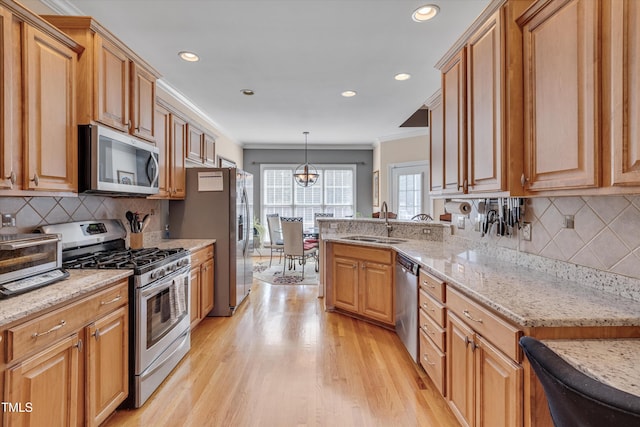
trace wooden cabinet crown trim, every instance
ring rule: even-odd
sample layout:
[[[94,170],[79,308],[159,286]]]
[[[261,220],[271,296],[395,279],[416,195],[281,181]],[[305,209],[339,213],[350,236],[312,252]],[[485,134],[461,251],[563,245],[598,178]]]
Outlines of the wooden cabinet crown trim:
[[[109,41],[125,52],[128,57],[145,68],[149,72],[154,75],[156,79],[161,77],[161,73],[152,66],[132,50],[109,30],[103,26],[92,17],[88,16],[76,16],[48,15],[41,15],[42,18],[50,22],[54,25],[59,25],[65,28],[80,29],[89,29],[94,32],[102,35],[109,39]]]
[[[439,61],[435,65],[435,69],[442,69],[464,46],[472,35],[484,24],[486,20],[505,4],[509,0],[493,0],[481,13],[452,46]]]
[[[16,2],[8,0],[0,0],[0,6],[17,16],[20,20],[41,31],[70,48],[79,55],[84,52],[85,48],[63,32],[50,23],[45,21],[39,16],[35,14],[28,9]]]

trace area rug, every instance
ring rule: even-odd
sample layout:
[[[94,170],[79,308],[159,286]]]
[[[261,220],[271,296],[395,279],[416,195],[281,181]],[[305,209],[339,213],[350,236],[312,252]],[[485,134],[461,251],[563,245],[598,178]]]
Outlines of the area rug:
[[[259,261],[254,260],[253,267],[253,278],[273,284],[311,285],[318,285],[318,274],[315,270],[315,261],[308,262],[305,266],[304,275],[304,280],[302,277],[302,265],[296,264],[296,270],[289,270],[287,265],[285,273],[283,277],[283,266],[284,260],[279,264],[277,258],[275,258],[270,269],[268,259]]]

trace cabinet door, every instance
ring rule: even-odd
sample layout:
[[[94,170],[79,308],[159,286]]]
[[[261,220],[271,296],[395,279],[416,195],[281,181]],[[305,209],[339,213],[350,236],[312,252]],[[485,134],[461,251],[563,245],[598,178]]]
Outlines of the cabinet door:
[[[444,154],[443,109],[441,95],[437,95],[435,99],[427,105],[429,109],[430,163],[430,192],[434,194],[442,193],[444,180]]]
[[[171,137],[170,116],[169,111],[160,105],[156,105],[155,110],[155,119],[154,123],[155,131],[155,143],[159,150],[159,193],[152,198],[166,198],[170,197],[170,192],[171,162],[171,158],[170,141]]]
[[[201,280],[201,269],[200,265],[191,268],[190,274],[190,322],[191,328],[195,327],[201,318],[200,310]]]
[[[502,65],[500,11],[498,11],[470,38],[467,47],[467,179],[469,192],[495,191],[505,190],[504,185],[506,180],[503,176],[504,167],[503,163],[502,120],[502,88],[503,84]]]
[[[13,168],[13,152],[11,138],[10,114],[12,110],[11,105],[11,97],[10,95],[12,78],[11,55],[9,54],[11,47],[11,14],[0,7],[0,189],[11,189],[16,182],[16,173]]]
[[[171,185],[171,198],[175,198],[179,199],[185,197],[185,149],[187,137],[187,128],[186,121],[171,113],[171,137],[170,141],[171,151],[171,175],[170,179]]]
[[[86,414],[88,426],[98,426],[123,402],[128,395],[128,307],[122,307],[106,315],[87,328],[87,383]]]
[[[187,158],[192,161],[199,163],[203,163],[203,139],[204,133],[202,130],[191,124],[188,124],[187,127],[188,136],[187,141]]]
[[[211,136],[205,133],[203,142],[204,148],[204,161],[205,165],[214,167],[216,166],[215,157],[215,139]]]
[[[155,134],[154,119],[156,95],[156,80],[155,76],[133,62],[130,63],[131,71],[131,115],[132,125],[131,134],[152,142],[155,140]]]
[[[523,368],[511,360],[481,337],[475,336],[477,345],[475,349],[476,371],[476,427],[521,427],[523,423]]]
[[[524,89],[524,119],[525,171],[526,189],[532,191],[597,187],[599,183],[599,107],[598,88],[599,50],[598,11],[600,2],[589,0],[566,0],[545,3],[542,7],[530,9],[519,20],[523,33]]]
[[[25,163],[27,171],[24,177],[23,188],[32,190],[77,192],[77,132],[75,102],[75,71],[77,60],[75,52],[39,30],[24,24],[24,57],[26,61],[24,70],[25,118]]]
[[[360,264],[361,269],[359,287],[361,295],[361,314],[373,319],[381,321],[390,324],[394,323],[394,309],[395,305],[394,294],[394,289],[392,275],[392,266],[388,265],[361,261]]]
[[[78,346],[80,342],[76,334],[62,340],[23,362],[7,370],[6,375],[5,400],[14,403],[20,403],[24,411],[28,402],[31,406],[31,412],[4,412],[4,425],[11,426],[30,426],[34,427],[47,426],[77,426],[78,401],[79,361]]]
[[[201,315],[203,319],[214,307],[214,259],[210,259],[204,263],[201,268],[201,297],[200,299]]]
[[[335,257],[333,261],[333,282],[334,303],[335,307],[349,311],[354,313],[358,313],[359,309],[358,280],[358,262],[352,259]]]
[[[610,14],[608,41],[604,48],[610,52],[608,68],[605,73],[605,84],[610,93],[610,102],[604,104],[610,106],[611,110],[604,112],[611,117],[605,123],[605,138],[609,138],[613,147],[612,172],[612,185],[640,185],[640,4],[635,0],[628,0],[618,1],[612,0],[604,3]]]
[[[475,418],[474,393],[474,369],[473,338],[474,334],[472,330],[449,311],[447,326],[447,399],[452,411],[463,426],[472,426]]]
[[[109,126],[128,132],[131,127],[129,115],[129,71],[130,61],[123,51],[99,35],[95,36],[96,49],[96,80],[97,88],[95,100],[95,119]]]
[[[442,70],[442,94],[444,133],[444,178],[443,193],[449,193],[464,192],[464,182],[466,178],[465,135],[466,131],[465,120],[465,50],[463,49],[460,53],[450,60]]]

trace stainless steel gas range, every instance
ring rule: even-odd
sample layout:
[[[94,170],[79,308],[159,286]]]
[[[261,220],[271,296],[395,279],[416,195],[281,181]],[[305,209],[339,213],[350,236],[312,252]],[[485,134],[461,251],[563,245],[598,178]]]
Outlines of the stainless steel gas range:
[[[38,229],[44,233],[58,233],[62,235],[62,251],[63,269],[130,269],[134,271],[129,283],[130,377],[129,397],[123,405],[130,408],[140,408],[190,349],[189,317],[190,251],[181,248],[171,249],[149,248],[134,250],[125,248],[126,231],[120,220],[97,220],[43,226]]]

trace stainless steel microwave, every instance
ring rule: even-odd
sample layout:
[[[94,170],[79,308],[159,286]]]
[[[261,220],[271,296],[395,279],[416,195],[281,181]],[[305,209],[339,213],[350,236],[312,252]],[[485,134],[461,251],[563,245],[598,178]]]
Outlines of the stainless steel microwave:
[[[79,193],[98,193],[116,195],[139,195],[144,196],[158,193],[159,177],[158,148],[144,141],[101,125],[93,124],[78,126]]]

